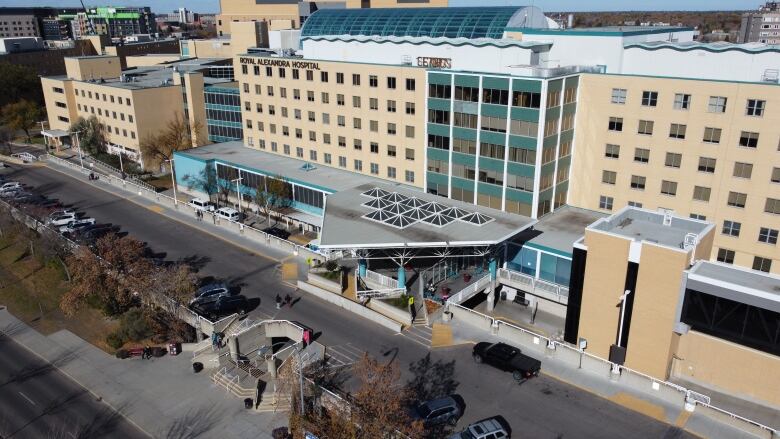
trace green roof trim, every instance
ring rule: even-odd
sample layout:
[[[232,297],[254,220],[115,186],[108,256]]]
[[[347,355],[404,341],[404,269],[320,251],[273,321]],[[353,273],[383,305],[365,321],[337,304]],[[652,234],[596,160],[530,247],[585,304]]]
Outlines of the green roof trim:
[[[749,54],[772,53],[780,53],[780,45],[747,46],[743,44],[715,43],[708,44],[704,43],[682,44],[663,42],[655,43],[634,43],[625,45],[624,49],[638,48],[650,51],[655,51],[663,49],[674,50],[680,52],[686,52],[700,50],[712,53],[717,53],[735,51]]]

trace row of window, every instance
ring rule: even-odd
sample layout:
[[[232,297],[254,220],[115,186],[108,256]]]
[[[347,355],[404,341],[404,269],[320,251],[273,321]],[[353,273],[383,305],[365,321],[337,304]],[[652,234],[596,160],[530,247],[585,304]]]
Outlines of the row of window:
[[[476,87],[458,86],[454,86],[454,97],[456,101],[473,102],[479,102],[481,97],[481,103],[500,105],[508,105],[511,96],[511,104],[514,107],[529,108],[539,109],[541,104],[541,93],[525,91],[511,91],[503,89],[482,88],[480,94],[480,89]],[[436,84],[429,84],[428,96],[432,98],[445,99],[451,99],[453,94],[451,85]],[[561,92],[557,90],[550,90],[547,95],[547,108],[555,107],[560,105]],[[573,103],[576,99],[576,87],[565,88],[563,104]]]
[[[265,126],[264,122],[258,120],[256,124],[250,119],[246,119],[245,123],[246,129],[253,129],[254,127],[261,132],[265,132]],[[415,127],[407,124],[404,128],[404,133],[405,137],[411,139],[415,138],[416,132]],[[396,135],[399,127],[394,123],[386,123],[386,135]],[[359,130],[363,127],[361,118],[353,118],[352,123],[352,128]],[[379,125],[377,121],[370,121],[369,126],[369,131],[379,133]],[[291,131],[289,126],[281,125],[281,134],[285,136],[290,136]],[[338,116],[336,124],[340,127],[346,127],[346,119],[342,116]],[[297,139],[303,139],[303,129],[299,128],[294,128],[294,134]],[[317,135],[316,131],[308,130],[308,137],[310,141],[317,141]],[[269,123],[269,134],[277,134],[277,124]],[[323,142],[330,143],[330,133],[323,133]]]
[[[397,178],[397,172],[396,167],[390,166],[386,166],[386,178],[393,179]],[[364,172],[363,160],[359,159],[353,159],[353,170],[359,172]],[[380,164],[369,162],[369,173],[373,175],[380,175]],[[415,183],[415,175],[414,171],[406,170],[404,174],[404,181],[408,183]],[[344,156],[337,156],[338,166],[342,168],[348,168],[348,159]],[[319,152],[314,149],[310,149],[308,159],[310,161],[317,162],[319,157]],[[329,165],[333,165],[333,155],[329,153],[322,154],[324,164]],[[295,156],[301,159],[305,159],[305,152],[303,147],[295,147]],[[286,155],[291,155],[291,146],[285,143],[282,147],[282,153]],[[277,142],[270,142],[270,151],[278,153],[279,151]],[[408,159],[414,160],[414,150],[410,148],[406,149]],[[259,149],[266,149],[266,141],[261,139],[258,145]],[[247,137],[248,146],[254,146],[254,141],[252,137]],[[393,157],[395,154],[395,147],[393,147]],[[388,146],[388,156],[390,147]]]
[[[451,166],[446,160],[428,160],[428,171],[439,174],[448,175],[451,167],[453,177],[473,181],[476,179],[481,182],[501,186],[503,186],[505,178],[507,187],[518,190],[528,192],[533,192],[533,187],[534,181],[533,177],[510,174],[504,175],[504,171],[484,170],[477,171],[472,166],[453,163]]]
[[[766,104],[766,100],[756,99],[747,99],[745,106],[745,115],[749,116],[760,117],[764,115]],[[722,96],[709,96],[707,103],[707,112],[714,113],[725,113],[728,99]],[[675,93],[673,101],[673,108],[679,110],[689,110],[692,106],[692,95],[684,93]],[[655,91],[642,91],[640,106],[651,107],[657,107],[659,100],[659,92]],[[626,104],[628,93],[627,89],[621,88],[613,88],[611,98],[612,104]]]
[[[759,132],[741,131],[738,145],[742,147],[757,148],[759,139]],[[705,127],[701,142],[712,144],[718,144],[721,142],[722,128]],[[687,124],[670,123],[668,138],[685,140],[687,133]],[[654,131],[654,121],[644,120],[639,120],[638,123],[637,133],[644,135],[653,135]],[[624,128],[624,119],[621,117],[610,117],[608,123],[608,131],[622,132]]]
[[[397,147],[394,145],[386,145],[386,157],[397,157]],[[405,148],[404,158],[409,161],[415,161],[415,149],[411,148]],[[379,154],[379,144],[375,142],[370,142],[368,146],[368,151],[373,154]],[[353,139],[353,146],[354,150],[363,151],[363,141],[360,139]],[[339,135],[338,140],[338,146],[346,149],[347,142],[345,137]],[[327,135],[325,144],[331,144],[330,135]],[[251,137],[249,137],[250,146],[253,146],[253,142]],[[316,155],[316,151],[312,150],[310,155]],[[264,145],[265,140],[260,140],[260,144]]]
[[[100,116],[110,117],[116,120],[125,121],[126,119],[124,113],[114,111],[104,110],[98,107],[97,110],[94,106],[90,106],[78,104],[77,105],[78,110],[91,113]],[[129,114],[127,116],[127,121],[133,124],[134,120],[133,115]]]
[[[415,102],[404,102],[405,115],[413,115],[416,113]],[[386,100],[386,110],[390,113],[397,113],[397,100]],[[379,100],[376,98],[369,98],[369,110],[379,111]],[[362,108],[362,97],[352,95],[352,108]],[[345,107],[346,103],[345,95],[341,94],[336,94],[336,105]],[[321,104],[330,104],[330,94],[327,92],[321,92]],[[314,103],[316,99],[314,91],[307,91],[307,101]],[[293,88],[293,100],[301,100],[300,90]],[[250,101],[244,101],[244,109],[247,111],[252,111],[252,106]],[[287,98],[287,89],[280,86],[280,97]],[[259,113],[263,112],[262,108],[262,103],[256,103],[255,111]],[[268,96],[274,96],[274,90],[272,86],[268,86],[267,91]],[[259,94],[260,86],[256,84],[255,88],[256,94]],[[244,84],[244,89],[247,93],[249,84]],[[273,105],[268,105],[270,113],[274,107]]]
[[[733,169],[732,176],[737,178],[750,179],[752,176],[753,164],[744,162],[735,162]],[[715,173],[717,159],[709,157],[699,157],[697,169],[700,172],[711,173]],[[682,158],[682,154],[670,152],[666,152],[664,166],[672,168],[681,168]],[[649,163],[650,153],[649,149],[636,147],[634,151],[633,161],[640,163]],[[605,148],[605,157],[615,159],[620,158],[620,145],[611,144],[607,144]],[[770,177],[770,182],[775,183],[780,183],[780,167],[773,167]]]
[[[727,205],[731,207],[740,208],[746,208],[748,194],[730,191],[727,200]],[[670,196],[676,196],[678,191],[678,183],[670,180],[661,180],[660,194]],[[772,214],[780,215],[780,199],[766,198],[764,206],[764,212]],[[694,186],[693,199],[701,201],[708,201],[712,189],[706,187]],[[602,195],[600,198],[599,208],[607,210],[612,210],[614,198]],[[646,182],[646,178],[641,176],[632,176],[631,187],[635,189],[644,189]],[[629,205],[639,204],[637,207],[641,207],[640,203],[629,203]],[[607,175],[602,178],[609,178]]]
[[[754,256],[753,264],[752,265],[752,269],[765,272],[770,272],[772,264],[772,259],[758,256]],[[717,253],[716,260],[724,263],[733,264],[735,256],[735,251],[723,248],[719,248]]]
[[[101,100],[105,102],[117,103],[121,104],[124,102],[127,106],[131,106],[131,98],[124,98],[120,96],[108,95],[104,93],[100,93],[89,91],[74,89],[76,97],[80,94],[81,97],[88,97],[89,99],[93,99],[93,95],[95,100]]]
[[[396,90],[398,83],[397,78],[393,76],[388,76],[384,78],[387,89]],[[405,90],[413,92],[416,88],[416,80],[413,78],[404,78]],[[379,85],[379,77],[376,75],[368,75],[368,86],[376,89]],[[351,74],[352,86],[361,86],[362,76],[359,74]],[[335,74],[336,84],[345,84],[345,77],[344,73],[338,72]],[[319,76],[322,83],[329,83],[329,72],[325,71],[321,71]],[[311,70],[305,70],[305,80],[314,82],[315,72]],[[287,78],[287,68],[283,67],[278,67],[277,73],[279,78]],[[300,70],[292,67],[291,72],[292,79],[296,80],[300,79]],[[273,71],[273,67],[265,66],[265,77],[270,78],[274,76]],[[254,76],[261,76],[261,70],[260,66],[253,66],[253,72]],[[249,70],[247,65],[242,65],[242,73],[247,75]]]

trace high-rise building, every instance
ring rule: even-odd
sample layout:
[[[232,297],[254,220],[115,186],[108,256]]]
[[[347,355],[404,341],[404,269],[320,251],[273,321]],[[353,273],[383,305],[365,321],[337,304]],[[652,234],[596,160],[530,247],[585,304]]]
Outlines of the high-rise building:
[[[771,44],[780,44],[780,2],[773,1],[767,3],[756,11],[743,14],[737,41],[739,43],[757,42]]]
[[[89,8],[87,12],[78,9],[72,13],[59,15],[59,19],[71,21],[74,36],[78,37],[93,31],[99,35],[107,35],[111,38],[115,38],[138,34],[150,34],[156,31],[155,15],[151,11],[149,7],[98,7]]]
[[[64,28],[64,24],[58,18],[58,14],[72,14],[79,10],[75,8],[27,7],[0,7],[0,37],[22,37],[27,36],[36,37],[40,37],[47,40],[61,40],[71,37],[69,30]]]

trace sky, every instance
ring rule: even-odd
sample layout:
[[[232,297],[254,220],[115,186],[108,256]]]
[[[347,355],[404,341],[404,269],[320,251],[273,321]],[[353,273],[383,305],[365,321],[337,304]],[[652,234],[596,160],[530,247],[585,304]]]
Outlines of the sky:
[[[523,5],[532,5],[540,7],[544,11],[599,11],[622,10],[737,10],[756,9],[765,0],[519,0],[450,0],[450,5],[455,6]],[[182,6],[197,12],[219,12],[219,0],[120,0],[113,2],[109,1],[101,2],[85,1],[86,6],[93,6],[111,4],[127,6],[150,6],[154,12],[169,12]],[[81,5],[78,0],[0,0],[0,6],[67,6],[72,7]]]

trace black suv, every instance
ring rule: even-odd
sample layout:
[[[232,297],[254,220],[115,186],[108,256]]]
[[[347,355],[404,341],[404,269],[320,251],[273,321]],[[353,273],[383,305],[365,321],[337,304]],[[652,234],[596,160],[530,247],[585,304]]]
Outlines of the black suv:
[[[222,296],[213,302],[201,303],[195,303],[191,305],[191,309],[199,314],[207,317],[212,321],[219,317],[236,312],[241,315],[245,314],[249,307],[249,303],[246,297],[242,295],[238,295],[234,296]]]
[[[540,361],[521,353],[520,349],[514,347],[503,343],[497,343],[481,342],[476,344],[473,350],[473,357],[476,363],[487,363],[499,369],[512,372],[513,378],[519,382],[538,375],[541,367]]]
[[[270,235],[286,240],[290,235],[291,234],[287,231],[278,227],[270,227],[262,230],[264,231],[264,232]]]

